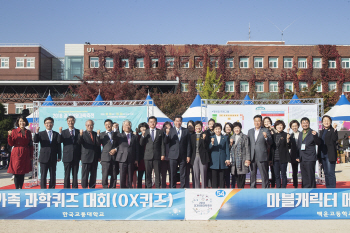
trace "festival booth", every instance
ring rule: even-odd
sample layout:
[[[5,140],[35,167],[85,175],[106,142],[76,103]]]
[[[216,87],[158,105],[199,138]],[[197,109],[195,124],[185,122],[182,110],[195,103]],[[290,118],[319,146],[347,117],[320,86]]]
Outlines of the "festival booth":
[[[34,127],[35,129],[34,122],[34,118],[36,118],[35,122],[36,121],[38,121],[39,116],[39,112],[38,110],[34,111],[32,112],[34,113],[32,113],[25,118],[27,119],[29,124],[28,128],[33,132],[34,132]],[[52,98],[50,92],[49,93],[43,104],[43,106],[54,106],[54,103]]]
[[[212,118],[217,122],[223,125],[227,122],[240,122],[242,125],[242,131],[244,134],[248,134],[248,130],[254,127],[253,117],[256,115],[260,115],[263,117],[270,117],[272,121],[283,120],[288,125],[290,121],[295,119],[299,121],[303,117],[308,117],[310,120],[310,128],[317,129],[319,122],[319,116],[323,115],[323,99],[299,99],[295,94],[292,100],[288,99],[266,100],[251,100],[247,94],[243,100],[202,100],[202,109],[206,109],[206,113],[204,116],[208,119]],[[290,164],[287,169],[287,178],[292,180],[292,169]],[[320,183],[321,181],[318,166],[316,166],[316,177]],[[247,180],[249,180],[251,174],[247,174]],[[257,180],[261,177],[258,171]],[[271,179],[271,172],[269,172],[269,176]],[[302,129],[300,125],[300,132]]]
[[[53,130],[58,132],[58,128],[61,126],[66,129],[67,125],[66,119],[70,114],[76,118],[75,128],[85,130],[85,122],[90,119],[94,121],[94,131],[98,130],[105,131],[104,122],[107,119],[118,122],[121,127],[123,121],[127,119],[131,121],[133,128],[137,127],[140,122],[147,122],[147,118],[157,112],[153,109],[155,108],[159,109],[154,105],[152,100],[137,100],[115,101],[104,101],[100,94],[96,98],[94,101],[53,101],[50,93],[45,101],[36,101],[33,103],[34,107],[34,113],[28,116],[33,126],[33,132],[35,132],[37,125],[41,130],[45,130],[44,121],[45,117],[52,117],[54,120]],[[30,183],[26,183],[26,186],[37,186],[40,178],[40,170],[38,160],[39,144],[34,144],[35,152],[34,150],[35,158],[33,161],[33,175]],[[63,182],[64,174],[64,165],[58,162],[56,174],[57,183]],[[97,180],[101,180],[102,176],[101,171],[101,166],[99,165],[97,173]],[[81,177],[81,168],[77,177]]]
[[[199,94],[198,93],[194,100],[190,106],[185,112],[182,116],[183,118],[182,126],[186,128],[187,128],[187,124],[189,120],[196,121],[201,121],[203,122],[203,126],[206,126],[208,119],[205,117],[204,117],[206,114],[206,109],[201,107],[201,100],[202,100]]]

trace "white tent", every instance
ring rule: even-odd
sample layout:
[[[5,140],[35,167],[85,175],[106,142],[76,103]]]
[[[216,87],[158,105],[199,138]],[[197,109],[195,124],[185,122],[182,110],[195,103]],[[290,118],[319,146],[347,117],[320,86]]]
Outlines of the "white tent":
[[[165,115],[154,103],[153,99],[151,98],[149,94],[148,94],[146,98],[146,101],[148,101],[151,106],[154,106],[148,111],[150,111],[149,116],[155,116],[157,118],[157,122],[159,123],[163,123],[167,121],[172,122],[172,120]],[[144,104],[145,105],[148,103],[146,102]]]
[[[202,117],[204,122],[207,122],[206,112],[206,108],[204,106],[202,109],[201,104],[201,100],[202,100],[199,94],[198,93],[196,97],[194,100],[191,105],[182,116],[183,117],[183,121],[182,125],[186,127],[189,120],[198,121],[202,121]]]
[[[332,119],[334,121],[350,121],[350,103],[344,94],[342,94],[339,99],[335,106],[334,106],[324,115],[329,115]]]

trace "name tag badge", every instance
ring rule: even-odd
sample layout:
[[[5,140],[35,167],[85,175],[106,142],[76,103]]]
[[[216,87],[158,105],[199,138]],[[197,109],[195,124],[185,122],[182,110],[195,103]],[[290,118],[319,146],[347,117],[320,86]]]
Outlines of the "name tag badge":
[[[301,146],[301,150],[305,150],[305,144],[302,144]]]

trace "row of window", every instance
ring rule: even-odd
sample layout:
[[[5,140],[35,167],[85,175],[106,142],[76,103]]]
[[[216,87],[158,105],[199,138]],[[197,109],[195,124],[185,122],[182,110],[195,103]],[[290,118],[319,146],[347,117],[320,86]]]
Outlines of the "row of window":
[[[249,57],[239,57],[239,68],[250,68],[249,61]],[[264,61],[263,57],[254,57],[254,61],[253,68],[264,68]],[[278,68],[278,57],[268,57],[268,68]],[[293,57],[283,57],[283,68],[293,68]],[[312,58],[313,68],[317,69],[322,68],[322,58]],[[99,57],[90,57],[90,68],[99,68]],[[180,57],[180,68],[189,68],[189,57]],[[307,58],[300,57],[302,58],[298,58],[298,68],[303,69],[307,69]],[[341,58],[341,64],[342,68],[346,69],[350,68],[350,58]],[[195,64],[195,68],[203,68],[203,57],[195,57],[194,60]],[[134,66],[136,68],[144,68],[144,58],[136,58]],[[174,68],[174,57],[166,57],[165,60],[166,66],[169,68]],[[234,68],[234,58],[225,58],[225,64],[226,68]],[[213,67],[218,68],[218,57],[209,57],[210,66]],[[114,68],[114,63],[112,58],[106,58],[105,68]],[[157,68],[159,62],[158,58],[151,58],[151,68]],[[121,59],[123,69],[124,68],[129,68],[129,59]],[[336,68],[336,60],[328,60],[328,68]]]
[[[16,57],[16,67],[14,68],[35,68],[35,58],[33,57],[26,57],[20,58]],[[8,57],[1,57],[0,60],[0,68],[9,68],[10,62]]]
[[[235,91],[234,86],[235,82],[233,81],[227,81],[229,82],[225,82],[225,92],[233,92]],[[278,92],[278,81],[269,81],[269,92]],[[249,92],[249,85],[248,81],[240,81],[240,92]],[[264,82],[255,82],[255,91],[258,92],[264,92]],[[284,87],[286,91],[288,89],[293,92],[294,90],[294,86],[292,81],[287,81],[285,82],[284,83]],[[337,86],[336,81],[330,81],[328,84],[328,90],[331,91],[336,90]],[[299,88],[302,92],[305,88],[309,88],[307,82],[299,82]],[[348,92],[350,92],[350,82],[345,82],[343,85],[343,91]],[[187,92],[188,90],[188,83],[181,83],[181,91],[183,92]],[[322,92],[322,83],[320,83],[317,87],[317,92]],[[316,81],[314,81],[315,85]]]
[[[23,109],[28,109],[30,114],[33,113],[33,104],[25,104],[27,103],[23,104],[17,104],[16,102],[15,107],[15,114],[22,114]],[[5,112],[4,113],[4,114],[8,114],[8,104],[6,103],[2,103],[4,107]]]

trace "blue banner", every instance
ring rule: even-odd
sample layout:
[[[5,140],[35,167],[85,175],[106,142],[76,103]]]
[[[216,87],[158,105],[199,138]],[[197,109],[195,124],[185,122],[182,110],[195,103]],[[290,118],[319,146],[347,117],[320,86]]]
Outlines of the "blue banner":
[[[184,220],[185,216],[185,190],[180,189],[176,190],[170,189],[166,190],[154,189],[88,189],[63,190],[12,190],[0,191],[0,219],[35,219],[50,220],[54,219],[61,220],[65,219],[70,220]]]
[[[66,118],[71,115],[76,118],[75,128],[80,129],[86,130],[85,124],[86,120],[90,119],[94,121],[94,131],[101,130],[101,132],[105,131],[104,122],[106,119],[110,119],[114,122],[118,122],[120,129],[120,133],[122,129],[122,122],[127,119],[132,122],[132,130],[138,127],[138,124],[142,122],[147,122],[147,106],[97,106],[75,107],[65,107],[45,106],[39,108],[39,123],[40,131],[45,130],[44,121],[45,117],[52,117],[54,120],[54,125],[53,130],[58,132],[59,127],[63,127],[63,129],[68,129]],[[59,179],[64,179],[64,168],[63,163],[57,163],[56,178]],[[102,179],[102,174],[101,165],[99,165],[97,172],[97,178],[98,180]],[[80,180],[81,174],[81,163],[78,176]],[[39,174],[38,173],[40,179],[40,172]]]
[[[224,189],[220,190],[212,189],[209,189],[198,192],[197,190],[186,190],[186,220],[229,220],[238,219],[247,220],[251,219],[258,220],[262,219],[271,220],[294,220],[317,219],[350,219],[350,189]]]

